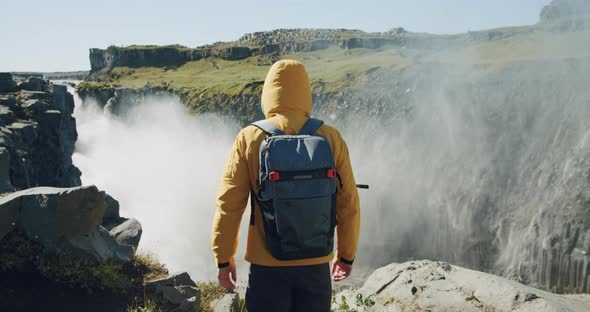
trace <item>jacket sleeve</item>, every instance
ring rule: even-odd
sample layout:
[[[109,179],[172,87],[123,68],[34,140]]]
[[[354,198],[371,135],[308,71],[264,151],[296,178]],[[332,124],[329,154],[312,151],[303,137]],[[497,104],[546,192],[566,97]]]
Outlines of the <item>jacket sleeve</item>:
[[[234,262],[233,258],[236,252],[238,243],[238,234],[241,220],[247,204],[250,190],[250,183],[247,162],[245,158],[246,143],[242,132],[240,132],[233,146],[226,164],[219,189],[216,202],[216,212],[214,217],[212,235],[212,249],[218,265],[218,267],[224,267]]]
[[[360,222],[360,216],[359,197],[350,161],[349,152],[346,143],[339,134],[338,138],[339,143],[336,150],[335,164],[340,180],[336,201],[337,217],[337,233],[338,237],[337,256],[340,261],[351,265],[356,256],[359,236]]]

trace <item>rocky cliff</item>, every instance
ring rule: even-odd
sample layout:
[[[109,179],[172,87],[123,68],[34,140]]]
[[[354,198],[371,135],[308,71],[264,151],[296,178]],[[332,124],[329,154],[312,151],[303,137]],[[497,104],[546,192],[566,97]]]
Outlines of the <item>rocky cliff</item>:
[[[75,120],[72,116],[74,105],[72,94],[68,93],[65,86],[50,84],[40,78],[30,78],[17,84],[10,78],[0,83],[4,85],[4,93],[0,95],[0,118],[1,122],[0,145],[3,149],[4,166],[8,166],[10,173],[10,183],[17,189],[23,189],[38,186],[45,186],[68,187],[80,185],[80,172],[72,163],[72,156],[77,135]]]
[[[395,28],[389,31],[377,33],[368,33],[358,30],[334,29],[284,29],[267,32],[260,32],[248,34],[233,42],[223,42],[195,48],[189,48],[182,46],[137,46],[121,47],[111,46],[106,49],[90,48],[90,55],[91,73],[115,67],[174,67],[190,62],[208,58],[214,58],[233,61],[241,60],[254,56],[263,56],[278,57],[282,55],[301,52],[309,52],[327,49],[333,47],[347,50],[352,49],[365,49],[376,50],[391,46],[398,47],[433,49],[451,46],[460,46],[468,42],[496,40],[504,38],[512,33],[504,33],[500,30],[473,32],[468,34],[452,35],[434,35],[418,33],[410,33],[402,28]]]
[[[19,311],[45,310],[74,311],[123,311],[137,304],[139,296],[167,311],[200,311],[200,291],[186,273],[168,276],[166,270],[155,260],[136,254],[143,230],[138,220],[120,217],[118,201],[94,186],[81,186],[81,173],[71,160],[77,137],[73,97],[63,85],[54,84],[37,77],[30,77],[16,82],[9,73],[0,73],[0,305],[2,310]]]
[[[132,259],[141,235],[141,227],[137,221],[124,224],[127,220],[119,217],[117,201],[92,186],[81,187],[81,171],[71,162],[77,136],[76,123],[73,114],[74,106],[73,97],[64,86],[53,84],[39,78],[31,77],[18,83],[8,74],[1,74],[4,91],[0,93],[0,191],[4,194],[0,200],[0,241],[10,233],[18,232],[42,245],[46,252],[72,252],[87,256],[98,261],[117,260],[128,261]],[[130,237],[128,241],[116,241],[123,231]],[[6,269],[3,261],[2,272]],[[114,229],[112,235],[108,232]]]
[[[544,7],[540,15],[540,21],[552,21],[566,18],[576,16],[586,15],[590,14],[590,2],[583,0],[553,0],[550,4]]]

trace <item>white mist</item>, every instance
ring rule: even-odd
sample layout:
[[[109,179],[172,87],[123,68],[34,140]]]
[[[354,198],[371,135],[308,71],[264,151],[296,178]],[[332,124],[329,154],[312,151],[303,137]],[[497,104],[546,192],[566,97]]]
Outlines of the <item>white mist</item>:
[[[195,280],[213,279],[216,268],[211,249],[211,227],[215,206],[215,197],[226,158],[238,130],[237,123],[211,115],[193,116],[186,112],[185,107],[176,99],[169,97],[154,97],[135,107],[122,117],[107,117],[97,105],[91,101],[83,102],[76,98],[76,115],[79,135],[73,162],[82,170],[82,181],[84,185],[93,184],[104,190],[120,202],[121,216],[138,219],[144,228],[139,250],[153,254],[172,271],[188,271]]]

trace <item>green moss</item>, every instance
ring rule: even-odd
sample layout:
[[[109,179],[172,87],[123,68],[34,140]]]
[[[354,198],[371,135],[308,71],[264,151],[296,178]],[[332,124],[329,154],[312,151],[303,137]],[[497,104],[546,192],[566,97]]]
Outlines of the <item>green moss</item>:
[[[87,259],[62,254],[57,256],[49,256],[41,257],[38,266],[39,272],[50,280],[73,287],[77,287],[89,290],[111,290],[115,292],[125,292],[126,290],[140,286],[143,281],[141,279],[137,280],[139,276],[128,276],[124,270],[123,265],[110,262],[96,263]]]
[[[0,241],[0,272],[21,271],[30,271],[35,270],[37,264],[43,252],[43,248],[39,244],[34,242],[17,232],[14,231],[9,233],[3,238]]]
[[[80,82],[76,87],[76,91],[78,92],[82,92],[90,90],[96,90],[111,87],[113,84],[106,82],[91,82],[93,83],[87,82]]]
[[[154,302],[156,301],[150,300],[148,299],[145,303],[141,304],[137,303],[135,303],[127,308],[127,312],[159,312],[163,310]]]
[[[130,263],[118,263],[110,261],[99,263],[91,259],[66,253],[47,253],[40,244],[27,238],[23,233],[13,231],[0,240],[0,272],[36,272],[49,280],[70,288],[81,288],[90,291],[109,291],[117,293],[135,292],[143,287],[144,280],[167,274],[166,269],[152,255],[138,254]]]

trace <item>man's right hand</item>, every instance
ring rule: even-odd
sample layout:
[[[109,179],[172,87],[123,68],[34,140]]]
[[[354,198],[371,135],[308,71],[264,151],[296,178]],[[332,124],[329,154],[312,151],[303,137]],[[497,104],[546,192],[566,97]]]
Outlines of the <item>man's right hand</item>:
[[[235,264],[231,263],[230,264],[230,265],[224,268],[218,269],[218,280],[221,285],[227,290],[234,290],[236,287],[236,269]]]
[[[344,263],[340,261],[336,261],[333,266],[332,272],[333,280],[337,282],[341,281],[347,278],[348,278],[351,273],[352,269],[352,266]]]

